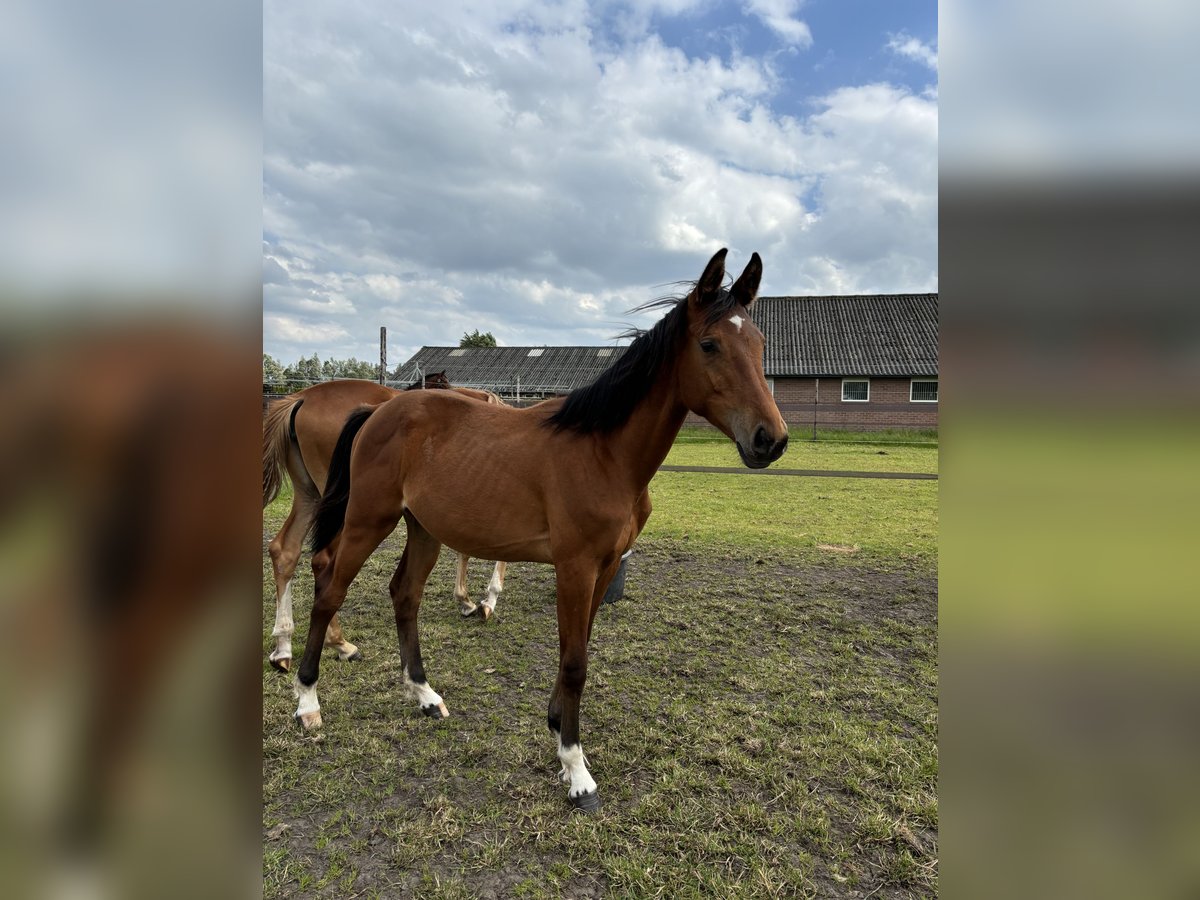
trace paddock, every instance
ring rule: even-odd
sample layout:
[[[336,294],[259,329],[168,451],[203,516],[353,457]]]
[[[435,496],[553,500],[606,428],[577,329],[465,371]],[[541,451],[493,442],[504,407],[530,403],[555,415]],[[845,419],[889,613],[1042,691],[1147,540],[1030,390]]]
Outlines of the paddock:
[[[911,896],[937,890],[937,481],[759,477],[696,472],[660,472],[649,486],[655,510],[630,562],[625,600],[602,608],[593,633],[586,722],[590,768],[608,785],[604,808],[591,818],[563,807],[557,759],[542,735],[558,650],[553,569],[544,565],[513,563],[496,620],[461,619],[453,597],[455,554],[444,552],[428,583],[420,618],[425,659],[455,714],[442,722],[424,718],[404,699],[388,582],[403,542],[403,529],[388,538],[353,585],[341,614],[344,628],[366,657],[361,663],[324,662],[324,730],[305,735],[294,724],[291,680],[263,664],[263,818],[265,895],[486,897],[689,896]],[[899,449],[866,443],[830,452],[793,443],[784,462],[799,468],[937,470],[937,449]],[[710,463],[733,450],[717,435],[710,446],[685,434],[667,463]],[[306,559],[295,576],[298,622],[305,629],[313,585]],[[264,553],[264,649],[272,638],[270,562]],[[277,528],[291,500],[285,493],[264,512],[264,539]],[[491,563],[474,561],[469,590],[482,592]]]

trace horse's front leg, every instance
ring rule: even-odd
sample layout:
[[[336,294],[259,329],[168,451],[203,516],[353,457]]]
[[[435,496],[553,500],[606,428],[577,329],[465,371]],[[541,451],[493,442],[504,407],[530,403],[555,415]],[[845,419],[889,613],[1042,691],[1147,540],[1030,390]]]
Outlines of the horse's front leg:
[[[600,808],[600,799],[596,783],[589,772],[580,739],[579,710],[587,673],[588,659],[587,646],[592,619],[620,559],[615,555],[600,570],[594,565],[556,565],[557,603],[560,644],[560,667],[548,710],[548,725],[558,742],[558,754],[562,767],[560,775],[563,782],[569,784],[568,798],[573,807],[589,813]]]

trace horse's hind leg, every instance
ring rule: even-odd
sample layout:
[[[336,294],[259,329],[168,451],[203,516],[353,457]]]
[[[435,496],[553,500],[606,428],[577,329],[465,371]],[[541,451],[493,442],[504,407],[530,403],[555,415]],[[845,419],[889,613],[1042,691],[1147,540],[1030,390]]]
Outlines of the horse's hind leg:
[[[477,605],[469,599],[467,584],[468,565],[470,557],[465,554],[458,554],[454,595],[459,604],[460,612],[463,617],[468,617],[477,611]]]
[[[343,661],[357,661],[362,659],[362,654],[357,646],[344,639],[339,617],[335,614],[331,620],[326,632],[325,646],[335,650],[339,659]]]
[[[481,604],[481,612],[485,621],[490,619],[494,613],[496,604],[503,590],[504,581],[507,563],[502,561],[497,561],[487,590],[487,594]]]
[[[276,613],[273,633],[276,645],[269,655],[270,664],[279,671],[288,672],[293,655],[292,642],[294,623],[292,592],[294,574],[302,553],[303,538],[312,519],[317,502],[316,496],[297,487],[294,497],[292,508],[284,524],[269,546],[276,588]],[[363,657],[356,646],[345,640],[338,617],[335,615],[328,626],[325,645],[336,650],[340,660],[357,660]]]
[[[304,728],[309,729],[321,725],[320,709],[315,685],[319,677],[320,655],[330,623],[343,604],[350,584],[370,555],[391,531],[395,523],[380,519],[368,524],[347,525],[330,546],[314,554],[312,562],[315,590],[309,630],[295,685],[298,702],[296,717]]]
[[[268,547],[272,561],[276,592],[276,615],[272,634],[276,645],[269,655],[270,665],[281,671],[288,672],[292,658],[292,637],[294,630],[294,621],[292,605],[292,584],[294,573],[302,551],[303,535],[312,517],[316,502],[297,489],[294,497],[292,508],[284,524]]]
[[[417,623],[419,608],[426,581],[437,560],[442,545],[410,514],[405,513],[408,533],[405,549],[390,584],[390,592],[394,609],[405,684],[423,712],[430,717],[443,718],[450,715],[442,699],[429,685],[423,667],[420,650]]]

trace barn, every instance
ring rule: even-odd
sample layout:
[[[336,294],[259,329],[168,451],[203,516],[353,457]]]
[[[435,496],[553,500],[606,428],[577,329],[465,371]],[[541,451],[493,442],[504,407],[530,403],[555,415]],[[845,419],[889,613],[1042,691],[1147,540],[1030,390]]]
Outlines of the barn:
[[[846,430],[938,428],[938,297],[937,293],[760,297],[752,315],[766,337],[764,370],[781,411],[790,425]],[[453,384],[493,390],[510,402],[525,403],[563,394],[591,382],[624,352],[624,347],[568,346],[472,348],[426,346],[394,372],[394,381],[407,384],[426,374],[443,371]]]

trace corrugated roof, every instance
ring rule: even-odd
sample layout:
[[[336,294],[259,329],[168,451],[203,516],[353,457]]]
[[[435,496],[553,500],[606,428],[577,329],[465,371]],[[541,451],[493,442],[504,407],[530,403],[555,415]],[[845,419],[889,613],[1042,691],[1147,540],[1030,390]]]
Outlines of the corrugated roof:
[[[482,387],[494,390],[501,388],[516,388],[518,381],[522,391],[533,393],[566,393],[592,382],[620,356],[625,349],[593,346],[464,348],[465,352],[460,352],[460,347],[423,347],[397,372],[396,381],[410,382],[416,379],[418,367],[422,375],[445,370],[447,378],[455,385]],[[530,351],[541,351],[536,355],[530,355]],[[610,351],[604,355],[598,351]]]
[[[765,369],[768,377],[805,376],[936,376],[938,372],[938,293],[922,294],[856,295],[799,297],[761,297],[754,306],[753,317],[767,339]],[[519,382],[521,391],[531,393],[565,393],[592,382],[622,354],[625,348],[588,346],[467,348],[423,346],[396,374],[397,382],[412,382],[421,374],[444,371],[452,384],[513,391]]]
[[[921,294],[855,295],[794,297],[761,297],[754,306],[753,318],[768,339],[764,367],[768,376],[833,376],[854,375],[885,376],[938,375],[938,293]]]

